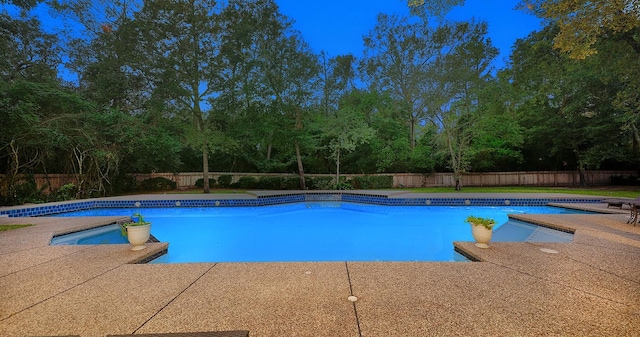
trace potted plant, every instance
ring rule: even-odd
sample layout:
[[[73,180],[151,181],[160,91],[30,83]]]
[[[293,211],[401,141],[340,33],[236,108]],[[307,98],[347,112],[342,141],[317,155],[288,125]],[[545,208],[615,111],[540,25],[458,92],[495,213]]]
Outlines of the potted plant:
[[[120,225],[121,229],[121,234],[126,237],[132,246],[131,250],[141,250],[146,248],[145,243],[149,240],[151,223],[144,220],[143,216],[138,213],[133,215],[131,220]],[[137,217],[137,221],[133,219]]]
[[[488,248],[488,242],[491,240],[493,227],[496,223],[494,219],[490,218],[485,218],[472,216],[468,216],[465,222],[470,223],[472,228],[472,234],[476,242],[476,246],[480,248]]]

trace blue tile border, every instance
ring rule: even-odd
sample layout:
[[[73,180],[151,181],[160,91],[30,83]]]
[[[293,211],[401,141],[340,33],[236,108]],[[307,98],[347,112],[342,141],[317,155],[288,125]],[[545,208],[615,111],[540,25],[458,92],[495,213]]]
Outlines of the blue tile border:
[[[0,211],[0,216],[17,217],[43,216],[75,211],[97,208],[150,208],[161,207],[165,208],[176,207],[234,207],[263,206],[303,202],[315,202],[338,201],[367,204],[394,206],[544,206],[550,203],[600,203],[601,199],[587,198],[390,198],[384,195],[342,192],[310,192],[306,193],[295,193],[270,196],[260,196],[254,199],[224,199],[160,200],[83,200],[75,202],[67,202],[62,204],[38,205],[32,205]]]

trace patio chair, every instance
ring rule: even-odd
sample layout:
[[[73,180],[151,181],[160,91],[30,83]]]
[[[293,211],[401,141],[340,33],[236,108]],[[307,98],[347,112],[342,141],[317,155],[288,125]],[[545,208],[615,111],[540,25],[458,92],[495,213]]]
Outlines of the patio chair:
[[[638,221],[638,215],[640,208],[640,196],[633,199],[603,199],[602,202],[607,203],[607,208],[612,207],[610,206],[617,207],[622,209],[623,205],[629,205],[631,211],[628,219],[627,223],[631,224],[632,222],[635,226]]]
[[[633,223],[634,227],[635,227],[638,222],[639,218],[638,213],[639,215],[640,207],[640,197],[639,197],[630,202],[631,212],[629,219],[627,223]]]
[[[617,207],[621,209],[623,205],[633,201],[633,199],[626,199],[615,198],[611,199],[603,199],[602,202],[607,203],[607,208],[613,207]]]

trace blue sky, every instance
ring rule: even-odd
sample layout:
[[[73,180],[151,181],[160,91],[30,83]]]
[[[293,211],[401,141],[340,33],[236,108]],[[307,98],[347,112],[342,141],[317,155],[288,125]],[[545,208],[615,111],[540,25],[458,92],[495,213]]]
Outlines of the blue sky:
[[[356,56],[362,56],[363,47],[362,36],[367,34],[375,25],[378,13],[408,15],[409,11],[404,0],[276,0],[282,13],[295,21],[294,27],[301,32],[304,38],[316,52],[325,51],[331,56],[350,53]],[[452,20],[467,20],[472,18],[488,22],[489,34],[493,44],[501,51],[494,65],[501,67],[509,55],[512,46],[516,39],[525,37],[531,32],[541,28],[539,19],[515,9],[520,0],[466,0],[464,6],[454,8],[445,18]]]

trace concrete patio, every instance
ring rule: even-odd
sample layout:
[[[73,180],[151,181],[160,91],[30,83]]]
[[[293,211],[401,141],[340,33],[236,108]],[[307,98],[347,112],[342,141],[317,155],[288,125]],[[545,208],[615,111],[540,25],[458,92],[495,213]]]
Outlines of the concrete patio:
[[[108,217],[74,218],[0,218],[0,224],[30,223],[34,226],[0,232],[0,336],[105,336],[109,334],[129,334],[240,330],[248,330],[250,336],[634,336],[640,333],[640,226],[626,225],[627,211],[608,210],[614,214],[583,215],[518,215],[523,220],[576,230],[572,243],[491,243],[489,249],[480,249],[468,242],[455,243],[457,248],[483,262],[436,263],[414,262],[244,263],[133,264],[167,247],[167,243],[152,243],[143,251],[131,251],[127,245],[48,246],[53,234],[109,223],[122,218]],[[579,208],[604,210],[605,205],[582,204]],[[348,300],[350,294],[358,298],[354,303]]]

